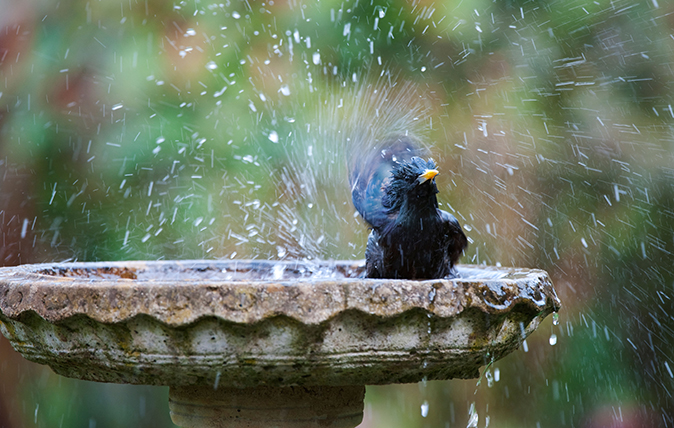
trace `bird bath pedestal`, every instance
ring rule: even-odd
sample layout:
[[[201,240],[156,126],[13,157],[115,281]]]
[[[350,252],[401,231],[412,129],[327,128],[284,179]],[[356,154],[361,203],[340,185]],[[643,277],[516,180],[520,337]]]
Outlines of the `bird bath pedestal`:
[[[0,269],[0,329],[16,350],[29,360],[46,365],[62,376],[102,382],[159,385],[168,385],[172,421],[182,427],[355,427],[362,420],[365,385],[479,377],[479,368],[512,352],[560,303],[545,271],[460,265],[457,279],[416,281],[363,279],[363,262],[173,261],[38,264]]]

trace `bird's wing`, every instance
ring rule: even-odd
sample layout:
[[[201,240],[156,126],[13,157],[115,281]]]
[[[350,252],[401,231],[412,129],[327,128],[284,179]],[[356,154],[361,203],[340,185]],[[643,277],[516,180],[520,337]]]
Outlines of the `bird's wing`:
[[[452,266],[457,262],[462,253],[467,247],[467,239],[458,221],[453,215],[443,210],[439,210],[442,220],[445,225],[446,232],[451,238],[449,245],[449,255]]]
[[[391,175],[391,171],[398,162],[407,161],[413,156],[418,155],[420,150],[410,137],[398,136],[384,141],[367,154],[359,153],[352,153],[349,168],[349,179],[354,206],[366,222],[376,229],[384,227],[395,218],[395,213],[391,213],[383,206],[382,201],[384,194],[384,188]]]

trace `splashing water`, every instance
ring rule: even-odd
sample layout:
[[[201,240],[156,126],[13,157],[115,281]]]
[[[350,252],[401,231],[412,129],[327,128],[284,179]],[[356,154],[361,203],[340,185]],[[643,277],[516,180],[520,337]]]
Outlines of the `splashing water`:
[[[308,260],[336,258],[361,258],[367,229],[356,215],[351,203],[347,175],[347,165],[364,154],[374,150],[378,143],[391,134],[402,134],[423,137],[427,123],[426,117],[427,107],[412,84],[390,86],[391,75],[385,70],[373,81],[367,72],[355,79],[348,79],[320,93],[330,93],[318,111],[302,120],[298,120],[302,115],[293,113],[292,122],[278,117],[279,105],[268,113],[274,126],[282,126],[290,137],[280,140],[278,130],[270,131],[268,140],[278,144],[286,161],[278,165],[264,165],[279,196],[279,201],[261,214],[264,221],[276,234],[273,248],[284,247],[286,257]],[[261,146],[264,156],[271,160],[276,148]],[[281,88],[288,93],[301,91],[292,91],[288,83]],[[276,256],[278,251],[268,250],[269,255]],[[289,106],[295,106],[298,100],[292,99]],[[376,124],[371,121],[371,117],[378,117]],[[349,242],[345,254],[344,241]],[[282,97],[277,103],[286,104]]]
[[[490,389],[493,386],[494,382],[494,377],[492,374],[490,369],[486,369],[485,372],[485,377],[487,381],[487,385]]]
[[[479,421],[479,415],[476,410],[475,402],[474,402],[470,404],[469,413],[469,419],[466,428],[477,428]]]

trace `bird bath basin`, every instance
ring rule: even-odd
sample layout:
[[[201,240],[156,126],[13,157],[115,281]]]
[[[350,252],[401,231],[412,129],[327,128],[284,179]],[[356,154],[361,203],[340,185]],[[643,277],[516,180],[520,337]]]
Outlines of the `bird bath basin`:
[[[0,269],[0,329],[16,350],[29,360],[50,366],[58,375],[94,381],[168,386],[172,420],[181,427],[355,427],[362,419],[365,385],[479,377],[479,368],[514,351],[547,315],[561,306],[548,275],[540,270],[458,265],[459,278],[426,281],[363,279],[364,262],[199,261],[63,263],[27,265]]]

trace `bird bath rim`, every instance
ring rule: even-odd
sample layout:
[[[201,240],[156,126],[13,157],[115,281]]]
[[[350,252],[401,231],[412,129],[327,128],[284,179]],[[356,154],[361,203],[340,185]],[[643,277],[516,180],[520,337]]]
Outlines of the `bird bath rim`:
[[[20,353],[30,360],[47,365],[64,376],[107,382],[164,385],[217,385],[235,387],[298,385],[355,385],[417,382],[422,379],[477,378],[478,368],[515,350],[546,316],[561,306],[547,273],[540,270],[458,265],[459,278],[418,281],[359,278],[365,264],[361,261],[300,262],[191,260],[185,261],[76,262],[27,265],[0,269],[0,329]]]
[[[391,316],[413,308],[423,309],[440,316],[453,316],[465,306],[477,307],[483,311],[496,314],[508,311],[513,305],[524,304],[535,310],[559,310],[561,303],[546,272],[535,269],[509,268],[478,265],[457,265],[458,276],[452,278],[421,280],[377,279],[364,278],[365,261],[328,261],[322,262],[243,260],[187,260],[183,261],[141,261],[42,263],[0,268],[0,311],[10,318],[17,318],[22,312],[33,311],[48,321],[57,322],[76,315],[84,315],[101,322],[119,322],[138,315],[150,315],[169,325],[180,325],[195,321],[204,316],[214,316],[236,322],[251,322],[282,314],[308,323],[321,323],[341,309],[354,308],[379,316]],[[245,316],[253,302],[226,302],[220,307],[207,306],[195,307],[199,299],[191,301],[189,311],[181,311],[181,317],[166,313],[162,305],[149,306],[152,295],[145,292],[169,292],[194,294],[216,290],[277,292],[281,288],[292,293],[309,288],[327,292],[336,289],[347,294],[343,297],[353,300],[345,305],[331,305],[329,310],[318,310],[314,304],[303,309],[295,306],[274,307]],[[114,295],[107,308],[101,301],[74,301],[69,294],[116,292],[135,299],[122,302],[129,308],[116,308],[118,297]],[[405,295],[405,303],[373,298],[365,301],[351,293],[365,288],[374,297],[387,287],[412,292]],[[451,285],[462,286],[475,297],[466,301],[436,301],[437,290]],[[144,286],[133,289],[132,284]]]

